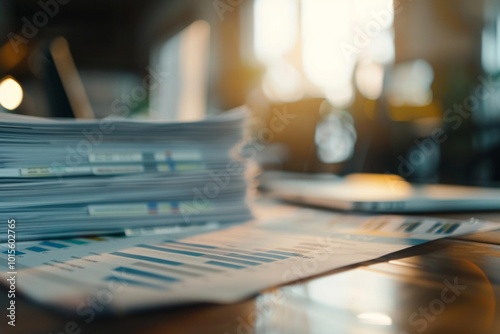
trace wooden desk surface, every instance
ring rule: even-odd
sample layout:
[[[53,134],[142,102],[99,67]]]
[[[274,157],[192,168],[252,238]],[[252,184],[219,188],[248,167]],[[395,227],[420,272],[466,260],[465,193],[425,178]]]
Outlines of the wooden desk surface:
[[[33,304],[20,296],[16,298],[17,309],[15,330],[6,324],[5,311],[7,304],[7,289],[0,288],[0,307],[3,311],[0,323],[0,333],[73,333],[70,322],[75,321],[82,333],[292,333],[384,333],[469,334],[500,334],[500,245],[469,240],[446,239],[433,242],[391,255],[362,265],[335,271],[282,287],[270,289],[253,298],[232,305],[199,305],[160,309],[127,316],[98,318],[87,324],[75,314],[73,319],[46,309],[42,306]],[[474,239],[492,242],[500,240],[500,231],[486,233]],[[473,216],[500,222],[500,212]],[[472,214],[452,215],[461,219]]]

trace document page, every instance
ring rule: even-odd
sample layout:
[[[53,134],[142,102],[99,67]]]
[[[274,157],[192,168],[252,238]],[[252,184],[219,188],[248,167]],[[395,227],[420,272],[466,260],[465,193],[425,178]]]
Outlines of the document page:
[[[4,284],[11,275],[15,275],[17,291],[39,302],[80,314],[97,302],[102,312],[120,312],[159,306],[197,302],[229,303],[237,301],[271,287],[376,258],[436,239],[470,233],[498,229],[498,224],[478,221],[461,221],[436,218],[424,218],[404,216],[376,216],[340,214],[311,209],[296,208],[287,210],[285,215],[276,215],[268,220],[260,219],[243,224],[197,235],[156,235],[144,237],[108,237],[61,239],[16,243],[14,258],[8,254],[9,244],[3,244],[1,261],[3,269],[0,275]]]

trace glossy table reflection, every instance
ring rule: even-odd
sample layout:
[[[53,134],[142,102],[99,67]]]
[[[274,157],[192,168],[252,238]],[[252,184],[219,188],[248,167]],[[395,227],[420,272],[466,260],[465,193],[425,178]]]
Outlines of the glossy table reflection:
[[[362,265],[338,270],[282,287],[270,289],[255,297],[236,304],[226,305],[202,305],[168,308],[119,317],[99,318],[87,324],[80,319],[50,311],[21,297],[17,297],[17,318],[15,331],[3,319],[0,323],[0,333],[72,333],[70,322],[75,321],[83,333],[303,333],[391,333],[398,334],[413,333],[444,334],[448,333],[469,334],[500,334],[500,230],[460,239],[445,239],[400,252]],[[7,306],[6,289],[2,288],[0,292],[0,306],[3,311]],[[476,215],[500,223],[500,213]],[[465,218],[469,215],[444,215],[451,218]]]

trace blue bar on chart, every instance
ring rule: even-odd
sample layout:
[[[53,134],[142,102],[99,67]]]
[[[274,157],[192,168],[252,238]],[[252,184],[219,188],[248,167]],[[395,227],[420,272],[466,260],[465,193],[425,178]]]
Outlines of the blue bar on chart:
[[[196,248],[194,247],[171,243],[164,243],[166,244],[161,244],[161,248],[156,246],[142,245],[138,246],[152,249],[165,250],[169,250],[173,253],[181,254],[184,255],[201,256],[209,254],[210,255],[220,255],[231,258],[235,258],[266,263],[270,263],[279,260],[274,258],[254,256],[253,252],[251,251],[234,248],[228,248],[222,247],[207,249],[203,249],[203,253],[200,253],[200,248]]]
[[[89,242],[76,239],[65,239],[64,241],[68,243],[70,243],[76,245],[84,245],[89,243]]]
[[[461,224],[455,223],[446,223],[435,233],[440,234],[449,234],[454,232],[460,225]]]
[[[172,274],[189,277],[201,277],[202,275],[203,274],[188,271],[176,268],[166,267],[153,264],[145,262],[136,262],[131,264],[134,266],[139,267],[147,269],[165,272],[171,274]]]
[[[275,260],[262,257],[246,255],[237,254],[233,253],[229,253],[225,255],[229,257],[234,257],[243,259],[261,262],[268,263],[274,262]]]
[[[116,276],[112,275],[113,276],[108,276],[104,278],[104,281],[107,281],[119,283],[142,287],[149,288],[157,290],[166,290],[165,286],[156,285],[144,282],[134,280]]]
[[[172,253],[189,256],[195,257],[199,257],[208,258],[213,260],[224,261],[232,263],[235,263],[243,265],[254,266],[261,264],[262,263],[241,259],[239,259],[223,256],[214,255],[197,252],[186,251],[169,248],[153,246],[146,245],[138,245],[138,247],[149,249],[162,252]]]
[[[212,249],[217,249],[217,247],[213,246],[197,244],[182,242],[174,240],[165,240],[166,243],[172,243],[189,246],[201,248]]]
[[[57,242],[49,241],[44,241],[40,243],[40,245],[50,247],[59,249],[64,248],[70,247],[69,246]]]
[[[443,224],[441,223],[435,223],[431,228],[426,231],[426,233],[433,233]]]
[[[262,264],[260,263],[246,260],[234,259],[230,258],[221,256],[209,255],[205,255],[202,257],[214,260],[223,261],[233,263],[242,264],[240,265],[255,266]]]
[[[199,252],[203,251],[204,254],[221,255],[226,255],[235,252],[247,255],[251,255],[253,251],[244,250],[242,249],[222,247],[206,248],[202,250],[199,248],[179,244],[179,243],[165,243],[157,245],[159,246],[166,247],[170,249],[174,248],[175,249],[185,250],[195,252]]]
[[[260,252],[256,252],[251,254],[254,255],[265,257],[272,258],[278,260],[284,260],[288,258],[288,257],[272,254]]]
[[[401,230],[406,233],[410,233],[412,232],[422,224],[422,223],[418,221],[414,221],[412,222],[406,222],[401,225],[398,229],[398,231],[402,231]]]
[[[246,268],[243,266],[232,264],[216,261],[208,261],[205,263],[212,265],[220,266],[222,267],[234,269],[241,269]]]
[[[273,250],[269,250],[266,252],[273,254],[281,255],[291,257],[295,257],[300,256],[302,255],[298,253],[294,253],[282,251]]]
[[[154,250],[167,251],[178,254],[192,256],[215,255],[221,255],[230,258],[234,258],[255,261],[259,262],[268,263],[276,261],[278,259],[272,259],[268,257],[263,257],[253,256],[251,251],[244,250],[233,248],[227,248],[207,249],[202,250],[205,253],[200,253],[200,249],[198,248],[182,245],[171,243],[166,243],[167,245],[161,243],[161,248],[156,246],[142,245],[138,245],[141,247],[152,249]]]
[[[170,260],[143,255],[135,254],[120,252],[113,252],[108,254],[112,255],[132,259],[144,261],[146,262],[160,264],[170,266],[178,267],[182,267],[187,269],[191,269],[203,272],[209,272],[213,273],[217,272],[221,272],[221,270],[215,268],[204,266],[189,264],[179,262]]]
[[[191,256],[199,257],[205,255],[202,253],[195,252],[189,251],[173,249],[147,245],[141,244],[136,246],[139,247],[154,250],[167,252],[184,255]]]
[[[141,276],[147,278],[159,280],[170,283],[172,282],[176,282],[180,281],[176,278],[158,274],[147,271],[141,270],[136,269],[128,267],[125,267],[121,266],[123,267],[119,267],[112,269],[115,271],[129,275],[137,276]]]
[[[25,249],[35,252],[39,252],[37,253],[48,251],[48,249],[37,246],[30,246],[32,247],[28,247]]]
[[[133,254],[121,252],[113,252],[109,254],[113,255],[128,258],[150,262],[151,262],[168,265],[171,266],[180,266],[183,264],[182,263],[174,261],[156,258],[142,255]]]

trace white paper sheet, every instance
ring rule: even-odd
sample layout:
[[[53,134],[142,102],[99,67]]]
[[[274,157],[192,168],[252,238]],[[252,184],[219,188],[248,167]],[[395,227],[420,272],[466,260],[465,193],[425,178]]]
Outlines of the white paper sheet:
[[[159,235],[144,237],[84,239],[84,238],[18,243],[15,269],[18,291],[41,303],[61,308],[83,319],[92,307],[99,307],[100,312],[128,311],[150,307],[197,302],[229,303],[237,301],[270,287],[290,282],[338,268],[376,258],[435,239],[469,233],[498,229],[498,224],[476,221],[467,222],[443,219],[396,216],[361,216],[333,213],[309,209],[288,209],[286,216],[273,214],[273,206],[262,211],[269,211],[271,216],[278,216],[267,221],[259,220],[217,231],[188,237]],[[7,255],[1,252],[0,263],[7,269]],[[0,273],[3,283],[10,273],[8,269]]]

